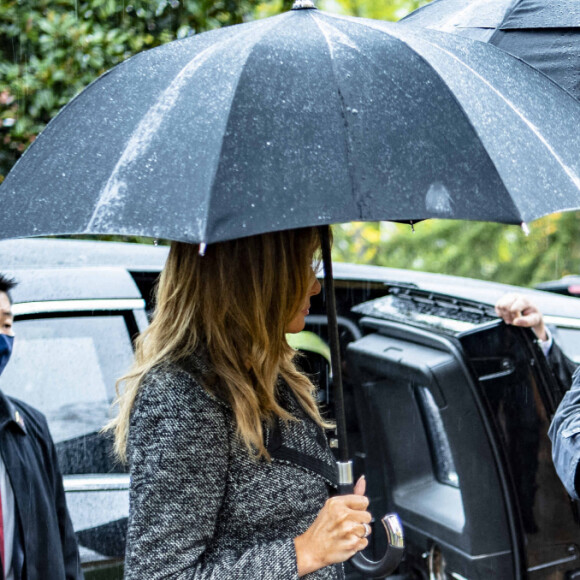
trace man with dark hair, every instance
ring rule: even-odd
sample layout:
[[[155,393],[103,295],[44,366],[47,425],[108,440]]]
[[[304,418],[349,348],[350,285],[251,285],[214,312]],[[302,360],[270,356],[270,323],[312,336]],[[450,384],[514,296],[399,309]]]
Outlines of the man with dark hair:
[[[45,417],[39,412],[21,401],[8,397],[0,390],[0,555],[3,573],[0,577],[9,580],[74,580],[82,578],[77,543],[66,505],[62,477],[59,470],[54,446]],[[10,292],[17,283],[0,273],[0,375],[4,369],[11,355],[14,338],[12,304]]]
[[[556,378],[560,382],[563,391],[567,391],[557,409],[548,433],[552,443],[552,456],[556,470],[569,495],[576,500],[580,499],[580,369],[569,359],[563,353],[544,324],[543,315],[537,307],[527,296],[520,294],[507,294],[499,299],[495,307],[497,314],[508,324],[531,328],[535,333]]]

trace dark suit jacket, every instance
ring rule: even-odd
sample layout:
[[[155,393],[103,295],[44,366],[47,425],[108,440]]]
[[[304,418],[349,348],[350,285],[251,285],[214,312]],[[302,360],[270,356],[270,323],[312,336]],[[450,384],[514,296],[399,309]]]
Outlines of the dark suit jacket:
[[[56,453],[46,420],[42,414],[24,403],[6,396],[0,390],[0,451],[13,489],[16,509],[13,566],[16,580],[74,580],[84,578],[81,571],[78,549],[71,521],[66,506],[62,477],[58,467]]]
[[[548,362],[553,373],[559,384],[561,392],[561,398],[570,389],[572,382],[572,377],[576,369],[577,365],[564,354],[555,340],[554,340],[547,357]]]

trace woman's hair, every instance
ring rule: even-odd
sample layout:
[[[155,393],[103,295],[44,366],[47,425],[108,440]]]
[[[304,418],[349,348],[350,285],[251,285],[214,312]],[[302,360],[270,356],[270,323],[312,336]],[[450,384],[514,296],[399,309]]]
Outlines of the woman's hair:
[[[105,427],[115,431],[115,451],[122,460],[126,460],[126,449],[131,411],[144,377],[152,368],[169,361],[175,362],[201,349],[205,352],[218,380],[204,388],[231,404],[235,418],[238,435],[253,456],[269,458],[263,441],[262,422],[271,420],[276,416],[289,421],[293,417],[276,401],[276,387],[279,376],[285,380],[304,409],[318,424],[328,427],[320,415],[314,396],[314,387],[308,378],[297,370],[293,362],[296,352],[286,343],[285,332],[287,325],[299,311],[304,300],[313,283],[312,261],[319,248],[318,232],[314,227],[266,234],[208,245],[203,256],[199,255],[198,246],[182,243],[174,243],[156,289],[156,306],[151,325],[137,338],[134,364],[128,373],[117,382],[119,414]],[[121,383],[125,389],[119,395]]]

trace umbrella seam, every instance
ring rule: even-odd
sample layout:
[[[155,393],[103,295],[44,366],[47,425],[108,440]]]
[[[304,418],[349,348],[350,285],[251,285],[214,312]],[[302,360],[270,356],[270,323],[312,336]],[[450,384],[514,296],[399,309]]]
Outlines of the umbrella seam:
[[[498,177],[503,185],[503,179],[499,170],[489,153],[479,132],[473,123],[466,110],[453,91],[444,83],[447,90],[454,101],[463,113],[465,119],[481,143],[486,156],[495,170]],[[487,82],[482,76],[478,74],[470,67],[446,51],[422,37],[421,40],[427,43],[432,47],[441,50],[469,69],[488,86],[505,101],[509,103],[506,99]],[[432,70],[438,78],[445,82],[435,67],[409,44],[398,36],[392,36],[401,42]],[[522,218],[521,212],[510,195],[508,197],[515,212],[518,215],[519,223],[526,221]],[[386,30],[372,25],[367,22],[361,23],[374,30],[390,35]],[[337,18],[348,20],[347,18],[338,15]],[[515,107],[509,105],[512,110],[516,111]],[[493,48],[497,50],[502,50],[495,47]],[[391,24],[393,27],[397,24]],[[471,42],[477,42],[472,40]]]
[[[166,89],[161,94],[154,103],[141,118],[124,147],[123,151],[100,193],[91,216],[85,229],[87,231],[96,229],[94,224],[98,224],[107,217],[110,212],[110,204],[116,201],[122,203],[121,188],[124,182],[118,180],[118,175],[123,168],[132,164],[149,146],[147,135],[152,133],[155,123],[151,119],[152,114],[157,114],[156,120],[159,125],[165,120],[164,112],[172,108],[171,96],[170,91],[179,86],[179,82],[185,82],[188,76],[195,73],[216,51],[235,42],[236,38],[228,38],[220,45],[214,44],[210,45],[198,53],[183,66]],[[248,30],[247,34],[251,37],[252,31]],[[173,100],[177,99],[179,95],[174,95]],[[103,211],[108,208],[108,212]]]
[[[106,214],[103,210],[112,202],[119,199],[119,192],[122,182],[115,183],[122,168],[129,166],[138,157],[142,156],[143,142],[143,134],[147,132],[151,133],[154,124],[146,122],[154,111],[163,107],[168,108],[169,104],[165,97],[170,89],[175,88],[177,79],[183,79],[186,70],[196,64],[196,69],[204,63],[215,49],[215,45],[210,45],[199,53],[184,66],[174,78],[170,84],[161,94],[141,118],[125,144],[123,151],[100,193],[87,227],[88,231],[105,218]],[[158,124],[163,123],[163,115],[158,115]],[[134,149],[130,146],[134,142]]]
[[[392,35],[387,31],[381,28],[368,23],[364,18],[360,24],[367,26],[373,30],[380,32],[397,39],[410,51],[419,59],[433,71],[437,78],[441,79],[446,89],[451,97],[463,114],[467,122],[480,142],[487,158],[494,169],[500,181],[503,183],[500,172],[483,143],[481,139],[480,135],[463,106],[453,91],[451,91],[437,70],[433,67],[429,61],[416,51],[406,42],[398,36]],[[514,211],[518,216],[518,223],[524,222],[519,209],[512,200],[511,195],[508,195]],[[349,22],[351,18],[338,15],[333,15],[333,17]],[[392,26],[398,26],[394,23],[387,23]],[[429,215],[427,217],[421,219],[429,219]],[[450,34],[448,33],[440,33],[443,34]]]
[[[445,49],[429,42],[427,39],[426,41],[429,45],[443,52],[469,70],[496,94],[500,99],[504,101],[507,105],[521,120],[530,130],[551,154],[564,171],[564,172],[576,187],[580,190],[580,177],[560,157],[540,131],[540,129],[530,120],[505,96],[499,91],[484,77],[467,64]],[[519,61],[536,72],[536,69],[523,61]],[[539,73],[546,78],[548,78],[543,73]],[[550,81],[555,85],[558,86],[554,81]],[[480,135],[474,127],[477,135]],[[497,50],[502,50],[495,47],[493,48]],[[469,115],[465,115],[469,120]]]
[[[570,91],[570,89],[561,85],[543,70],[541,70],[529,63],[520,56],[501,48],[492,42],[495,38],[497,33],[505,33],[509,31],[536,30],[537,29],[501,29],[497,28],[490,38],[484,43],[488,44],[496,49],[506,53],[526,66],[530,67],[547,79],[558,89],[567,93],[573,98],[578,101],[579,100]],[[548,28],[547,28],[541,30],[553,30]],[[574,28],[569,30],[575,30]]]
[[[266,34],[270,33],[274,29],[286,22],[292,13],[287,12],[282,15],[280,19],[269,28],[263,32],[250,49],[243,64],[240,68],[240,73],[235,83],[235,87],[232,91],[226,119],[225,119],[223,136],[225,136],[230,119],[233,104],[238,91],[240,80],[246,65],[253,51]],[[215,169],[211,180],[211,184],[208,190],[207,213],[209,215],[209,209],[211,205],[212,198],[211,194],[221,165],[221,155],[224,144],[224,140],[222,136],[219,152]],[[207,230],[208,224],[206,219],[203,236],[201,241],[207,244]]]
[[[352,160],[352,150],[348,119],[346,113],[345,101],[340,86],[336,72],[335,63],[333,56],[333,52],[331,44],[326,34],[315,17],[315,13],[310,14],[321,33],[327,46],[330,58],[332,71],[336,86],[341,106],[340,110],[343,121],[343,125],[345,130],[345,140],[348,168],[348,172],[351,188],[351,194],[356,203],[360,219],[363,219],[363,215],[361,201],[355,191],[355,178]]]
[[[511,15],[515,9],[520,0],[513,0],[511,4],[505,12],[501,21],[498,26],[496,26],[494,31],[491,35],[487,42],[492,45],[492,42],[498,33],[498,32]]]

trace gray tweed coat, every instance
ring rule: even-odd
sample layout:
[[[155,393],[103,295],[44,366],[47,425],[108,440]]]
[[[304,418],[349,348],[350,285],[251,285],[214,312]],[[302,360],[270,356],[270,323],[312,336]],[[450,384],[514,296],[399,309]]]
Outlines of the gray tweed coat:
[[[333,457],[319,427],[308,418],[284,383],[279,386],[280,402],[300,420],[267,432],[266,438],[277,432],[289,458],[257,462],[251,458],[236,436],[231,407],[209,394],[201,385],[214,380],[212,372],[201,357],[194,356],[179,364],[169,364],[151,371],[144,381],[131,416],[128,451],[131,478],[130,503],[125,569],[125,578],[133,580],[177,579],[214,580],[293,580],[298,577],[293,539],[308,528],[327,499],[332,481],[315,471],[292,462],[292,452],[299,451],[311,457],[316,464],[335,470]],[[329,566],[306,576],[310,580],[343,579],[342,566]]]

